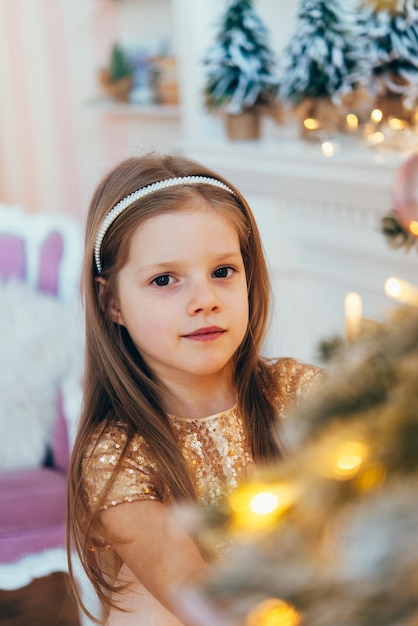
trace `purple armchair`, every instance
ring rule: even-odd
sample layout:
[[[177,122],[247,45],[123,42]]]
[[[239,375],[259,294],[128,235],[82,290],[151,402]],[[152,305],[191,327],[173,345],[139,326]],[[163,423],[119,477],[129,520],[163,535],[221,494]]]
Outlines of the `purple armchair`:
[[[66,475],[71,446],[79,415],[83,352],[81,315],[78,306],[78,284],[82,250],[81,226],[69,216],[60,214],[26,214],[19,208],[0,205],[0,367],[2,373],[0,385],[0,440],[3,444],[0,459],[0,589],[9,590],[26,586],[35,578],[45,576],[53,572],[67,570],[65,543]],[[80,573],[82,594],[93,609],[95,599],[88,600],[89,588]],[[82,624],[90,623],[85,617],[79,616]]]

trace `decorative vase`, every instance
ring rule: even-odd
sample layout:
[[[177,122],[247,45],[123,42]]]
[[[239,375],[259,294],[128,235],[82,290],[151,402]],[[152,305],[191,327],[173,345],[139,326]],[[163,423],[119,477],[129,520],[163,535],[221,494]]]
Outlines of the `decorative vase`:
[[[226,113],[226,125],[227,135],[230,140],[249,140],[258,139],[260,136],[260,121],[259,116],[255,110],[246,110],[241,113],[237,114]]]
[[[133,82],[132,77],[128,76],[122,78],[115,81],[111,80],[109,71],[106,69],[101,69],[98,73],[98,80],[103,93],[108,97],[116,101],[125,103],[129,101],[129,96]]]

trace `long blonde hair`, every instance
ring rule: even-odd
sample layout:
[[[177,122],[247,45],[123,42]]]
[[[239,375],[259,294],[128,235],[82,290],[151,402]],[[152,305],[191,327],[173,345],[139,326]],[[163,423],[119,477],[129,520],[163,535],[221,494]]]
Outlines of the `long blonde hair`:
[[[94,193],[87,216],[82,288],[85,308],[86,338],[85,370],[82,413],[69,469],[67,531],[71,574],[71,552],[75,549],[104,606],[111,606],[110,596],[114,588],[104,567],[102,552],[92,549],[99,541],[98,512],[90,511],[83,487],[82,463],[94,432],[113,421],[124,422],[129,439],[138,434],[145,438],[158,470],[160,492],[166,502],[190,502],[196,499],[195,490],[183,457],[176,443],[168,420],[162,408],[161,384],[144,362],[125,328],[113,322],[107,305],[115,294],[117,275],[128,259],[130,239],[137,226],[153,216],[189,205],[189,201],[201,197],[229,218],[237,229],[248,284],[249,320],[247,332],[233,359],[233,370],[238,402],[255,462],[268,461],[281,455],[280,445],[271,433],[275,412],[272,398],[279,394],[267,363],[259,356],[269,317],[270,299],[270,283],[259,233],[249,206],[237,189],[226,180],[196,162],[177,156],[151,154],[125,160],[104,177]],[[161,190],[135,202],[118,217],[105,236],[101,248],[102,276],[105,282],[105,293],[99,298],[96,266],[94,262],[94,245],[98,230],[107,213],[121,200],[138,189],[158,181],[181,176],[207,176],[224,182],[236,194],[206,184],[183,185]]]

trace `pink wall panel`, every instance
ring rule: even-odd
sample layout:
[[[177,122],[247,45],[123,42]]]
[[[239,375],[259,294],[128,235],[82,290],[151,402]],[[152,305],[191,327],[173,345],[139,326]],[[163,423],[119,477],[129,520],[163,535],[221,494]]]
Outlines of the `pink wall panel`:
[[[27,63],[23,53],[22,37],[23,38],[17,3],[12,0],[6,0],[1,3],[1,18],[7,26],[4,30],[6,37],[3,44],[12,69],[11,75],[11,81],[8,87],[8,96],[12,99],[13,116],[7,120],[7,124],[12,124],[12,130],[15,140],[14,162],[7,164],[18,172],[18,179],[21,183],[18,189],[10,189],[7,180],[3,181],[4,197],[3,201],[20,204],[30,212],[41,210],[39,164],[36,158],[35,142],[30,112],[31,102],[31,95],[28,87],[26,67]],[[7,146],[2,145],[2,151],[7,150]],[[9,158],[5,153],[2,160]]]
[[[52,91],[51,116],[51,126],[55,135],[57,152],[60,193],[60,204],[56,210],[71,213],[79,213],[80,191],[80,179],[78,151],[75,128],[76,102],[72,89],[69,70],[68,49],[69,44],[64,26],[64,15],[61,2],[54,0],[42,0],[46,30],[46,42],[50,61],[48,71],[51,83],[54,87]]]

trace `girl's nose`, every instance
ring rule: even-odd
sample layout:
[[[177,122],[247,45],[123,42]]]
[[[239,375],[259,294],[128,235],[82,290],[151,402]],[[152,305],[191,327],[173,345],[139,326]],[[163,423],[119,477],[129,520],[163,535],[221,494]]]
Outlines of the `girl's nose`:
[[[188,313],[191,315],[201,312],[207,312],[219,310],[221,305],[214,286],[209,283],[209,281],[201,281],[194,283],[191,287],[188,308]]]

